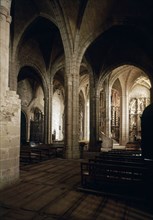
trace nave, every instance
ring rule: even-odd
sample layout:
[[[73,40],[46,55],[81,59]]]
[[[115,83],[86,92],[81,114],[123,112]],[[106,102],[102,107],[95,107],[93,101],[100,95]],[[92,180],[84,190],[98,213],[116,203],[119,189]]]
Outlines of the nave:
[[[137,204],[132,201],[108,197],[107,195],[98,195],[79,191],[78,188],[81,180],[80,175],[80,162],[86,161],[86,159],[77,159],[79,160],[70,159],[54,158],[54,159],[27,165],[21,165],[20,170],[20,181],[14,185],[0,192],[0,219],[5,220],[50,220],[54,219],[89,220],[130,220],[149,220],[153,219],[153,215],[146,205],[147,204]]]

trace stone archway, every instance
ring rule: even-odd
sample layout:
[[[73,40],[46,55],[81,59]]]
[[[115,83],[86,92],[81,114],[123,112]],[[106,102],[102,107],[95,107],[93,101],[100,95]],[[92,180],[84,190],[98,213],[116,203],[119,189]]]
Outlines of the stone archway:
[[[115,70],[114,71],[114,77],[116,77],[120,80],[121,88],[121,98],[120,103],[121,103],[120,107],[121,111],[120,119],[120,142],[119,140],[120,145],[126,146],[130,142],[134,142],[138,139],[141,139],[140,118],[144,107],[148,105],[150,101],[150,88],[151,86],[150,81],[146,73],[139,68],[135,66],[131,65],[124,65],[120,67],[119,67]],[[136,100],[136,104],[133,111],[131,107],[132,101],[132,100]],[[134,120],[134,124],[132,120],[132,118]]]
[[[122,65],[115,68],[108,75],[109,79],[107,87],[105,84],[107,83],[102,82],[105,79],[101,79],[101,83],[99,86],[100,95],[100,99],[99,118],[100,126],[99,130],[103,128],[102,132],[106,135],[107,134],[107,137],[118,141],[118,145],[125,147],[127,143],[135,141],[134,136],[137,139],[141,139],[140,119],[143,109],[149,104],[150,100],[150,93],[151,83],[149,78],[145,72],[141,69],[133,65]],[[135,106],[134,113],[131,109],[131,101],[137,99],[137,105]],[[108,123],[105,123],[102,124],[103,118],[105,122],[106,122],[106,115],[110,110],[111,105],[112,107]],[[135,126],[136,134],[131,126],[133,116],[136,122]],[[114,100],[118,97],[119,104],[115,104]],[[119,131],[114,131],[116,125],[118,130]],[[106,132],[109,131],[108,134]]]

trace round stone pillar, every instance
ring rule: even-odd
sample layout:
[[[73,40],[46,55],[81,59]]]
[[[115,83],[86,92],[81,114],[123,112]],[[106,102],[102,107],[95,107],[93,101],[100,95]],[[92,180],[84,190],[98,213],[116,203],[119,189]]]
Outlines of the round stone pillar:
[[[44,141],[47,145],[49,137],[49,135],[48,130],[49,132],[49,119],[48,121],[49,117],[48,119],[49,115],[49,99],[48,94],[45,95],[44,104]]]
[[[10,9],[10,5],[11,1],[1,0],[0,3],[0,93],[1,99],[3,99],[7,90],[8,90],[8,82],[9,64],[9,46],[10,26],[11,18],[9,14]]]
[[[106,120],[105,123],[105,134],[102,134],[102,147],[104,151],[108,151],[112,149],[113,147],[113,141],[111,131],[111,116],[112,118],[111,113],[111,88],[109,84],[109,78],[108,75],[104,82],[104,89],[105,93],[104,91],[105,107],[106,108],[105,111]]]
[[[103,89],[105,89],[105,93],[106,107],[106,129],[105,133],[108,138],[112,137],[111,136],[111,90],[109,84],[109,77],[107,77],[104,84],[105,88]]]
[[[125,146],[129,139],[129,108],[128,95],[126,93],[128,92],[124,91],[123,90],[123,94],[121,100],[121,126],[120,135],[121,133],[120,138],[120,145],[121,145]]]
[[[96,108],[97,110],[96,105],[97,105],[96,92],[96,87],[95,89],[94,85],[90,85],[90,137],[89,150],[90,152],[94,152],[98,151],[97,144],[97,123],[96,118],[97,120],[96,113]]]
[[[10,23],[11,19],[10,14],[10,7],[11,1],[7,0],[0,0],[0,189],[6,187],[19,179],[19,166],[20,132],[20,124],[21,104],[18,96],[15,91],[10,91],[8,86],[9,70],[9,47],[10,27]]]
[[[67,64],[66,65],[65,86],[65,138],[64,136],[66,152],[65,153],[65,157],[71,159],[76,159],[80,158],[79,143],[79,69],[79,65],[76,66],[75,62],[69,60]]]

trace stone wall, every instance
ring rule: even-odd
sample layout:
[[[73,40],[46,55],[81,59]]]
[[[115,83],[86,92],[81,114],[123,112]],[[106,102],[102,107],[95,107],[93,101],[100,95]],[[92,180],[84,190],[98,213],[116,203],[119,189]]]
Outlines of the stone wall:
[[[20,105],[20,101],[16,92],[12,91],[7,91],[5,97],[5,98],[0,100],[0,189],[1,189],[10,185],[19,179],[19,160],[20,140],[20,116],[21,112]]]

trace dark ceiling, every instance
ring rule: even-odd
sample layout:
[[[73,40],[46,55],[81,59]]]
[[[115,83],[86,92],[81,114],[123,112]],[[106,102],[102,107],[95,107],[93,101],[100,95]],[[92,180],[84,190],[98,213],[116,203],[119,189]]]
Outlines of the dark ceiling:
[[[90,46],[87,50],[85,54],[86,59],[90,62],[93,69],[96,74],[99,74],[103,66],[106,66],[108,62],[110,64],[116,62],[123,62],[128,60],[129,62],[133,60],[133,56],[135,56],[135,54],[130,53],[130,48],[132,52],[134,48],[137,49],[141,50],[151,58],[153,54],[153,43],[147,34],[142,31],[138,30],[133,26],[115,26],[110,29],[99,36]]]

